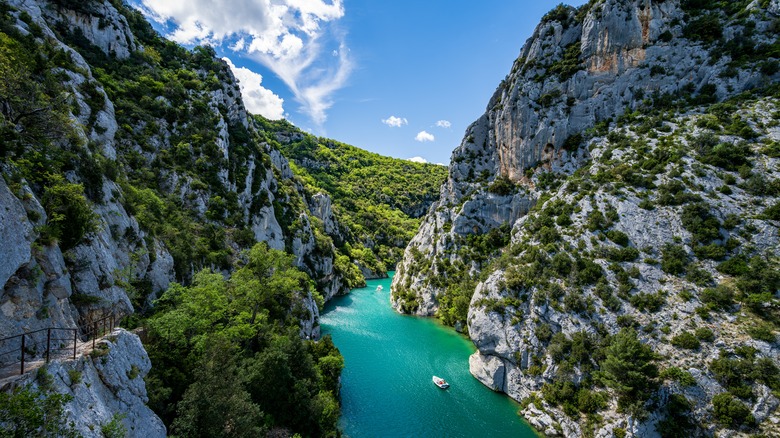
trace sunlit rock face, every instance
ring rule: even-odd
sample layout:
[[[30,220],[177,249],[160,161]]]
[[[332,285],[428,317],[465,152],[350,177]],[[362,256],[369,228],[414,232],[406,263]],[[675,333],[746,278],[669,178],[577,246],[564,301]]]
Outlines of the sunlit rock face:
[[[777,195],[750,188],[747,181],[772,181],[780,177],[776,159],[762,147],[780,139],[774,114],[778,107],[777,98],[759,96],[729,109],[729,117],[739,117],[756,132],[746,134],[706,125],[711,105],[780,81],[777,70],[756,68],[762,61],[736,67],[717,45],[692,37],[688,25],[700,15],[683,9],[679,1],[603,0],[575,9],[562,7],[548,14],[523,47],[510,72],[489,101],[486,112],[466,130],[463,141],[453,152],[448,178],[399,265],[392,286],[393,306],[400,312],[442,316],[441,310],[452,311],[452,298],[466,277],[475,284],[466,316],[453,325],[468,333],[478,350],[469,360],[470,372],[486,386],[528,402],[521,414],[547,435],[581,436],[587,432],[603,438],[624,431],[639,436],[658,436],[667,413],[653,409],[642,419],[618,411],[613,395],[599,413],[603,419],[593,427],[543,397],[544,386],[566,379],[577,386],[593,376],[582,364],[566,369],[551,348],[551,336],[569,340],[583,332],[597,339],[609,339],[630,321],[641,329],[640,340],[662,356],[659,368],[675,367],[690,374],[696,385],[687,387],[663,378],[655,398],[664,401],[681,394],[691,403],[691,415],[704,431],[724,429],[713,417],[712,397],[727,390],[709,368],[711,361],[747,345],[778,366],[780,355],[777,344],[749,336],[747,319],[740,320],[734,310],[703,318],[698,297],[716,283],[734,284],[734,277],[717,267],[722,258],[705,254],[686,205],[695,203],[722,225],[709,247],[747,244],[746,253],[773,259],[779,245],[777,224],[758,213],[777,202]],[[755,45],[776,43],[775,21],[780,14],[776,1],[745,3],[746,23],[721,11],[709,12],[719,17],[724,42],[750,34]],[[711,134],[714,144],[748,145],[750,171],[707,161],[701,141]],[[778,398],[766,395],[768,387],[756,381],[748,407],[763,432],[776,433]],[[703,342],[694,353],[670,341],[698,327],[715,332],[715,342]],[[674,274],[661,261],[670,246],[679,248],[694,275]],[[577,276],[591,260],[603,277],[590,283]],[[485,248],[485,238],[500,229],[506,236],[501,245]],[[678,102],[665,113],[655,110],[651,125],[644,113],[663,105],[664,99]],[[677,155],[656,164],[642,154],[663,154],[671,148]],[[671,187],[680,187],[686,200],[670,200],[662,195]],[[566,268],[551,277],[545,272],[561,260]],[[657,297],[659,307],[650,311],[641,299]],[[597,212],[608,216],[607,225],[593,225]],[[728,219],[741,218],[738,228],[723,228]],[[750,237],[743,241],[740,226],[748,226]],[[730,179],[743,189],[722,188]]]

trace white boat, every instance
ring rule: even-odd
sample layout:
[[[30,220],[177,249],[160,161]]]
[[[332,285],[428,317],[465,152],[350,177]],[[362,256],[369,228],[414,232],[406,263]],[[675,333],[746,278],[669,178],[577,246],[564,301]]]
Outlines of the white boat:
[[[378,292],[383,290],[383,288],[380,284],[378,287],[377,285],[376,291]]]
[[[443,389],[447,389],[450,385],[444,379],[437,376],[433,376],[433,383],[437,385],[439,387]]]

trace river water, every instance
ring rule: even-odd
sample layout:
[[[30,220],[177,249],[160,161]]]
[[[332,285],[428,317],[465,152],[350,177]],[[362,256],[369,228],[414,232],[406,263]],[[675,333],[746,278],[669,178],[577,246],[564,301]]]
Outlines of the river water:
[[[468,356],[476,350],[471,341],[432,319],[400,315],[391,308],[389,296],[391,279],[368,280],[366,288],[355,289],[347,296],[334,298],[326,306],[321,318],[323,333],[330,334],[344,357],[345,365],[342,375],[342,429],[348,437],[534,437],[538,436],[517,416],[518,404],[505,396],[491,391],[471,376],[468,370]],[[445,378],[452,386],[444,391],[432,383],[433,374]]]

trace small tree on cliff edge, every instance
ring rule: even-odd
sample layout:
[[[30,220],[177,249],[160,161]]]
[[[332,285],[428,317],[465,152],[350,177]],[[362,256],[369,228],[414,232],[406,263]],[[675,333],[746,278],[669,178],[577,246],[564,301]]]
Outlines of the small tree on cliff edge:
[[[658,374],[658,369],[654,363],[656,356],[650,347],[640,342],[636,332],[629,328],[624,328],[614,336],[606,349],[605,356],[600,365],[599,380],[605,385],[613,389],[619,397],[618,402],[619,409],[631,412],[641,408],[642,403],[646,398],[657,386],[656,378]]]

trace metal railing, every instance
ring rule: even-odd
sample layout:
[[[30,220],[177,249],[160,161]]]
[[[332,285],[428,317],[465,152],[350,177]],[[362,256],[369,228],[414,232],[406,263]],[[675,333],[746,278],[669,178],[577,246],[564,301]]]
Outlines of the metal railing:
[[[112,332],[114,328],[119,326],[120,316],[113,311],[99,319],[82,324],[80,328],[69,328],[55,327],[45,328],[0,339],[0,368],[6,373],[13,370],[14,365],[19,365],[19,375],[24,374],[31,361],[43,359],[47,363],[56,358],[69,358],[76,359],[77,351],[80,342],[84,344],[91,340],[93,349],[95,348],[96,340],[108,333]]]

